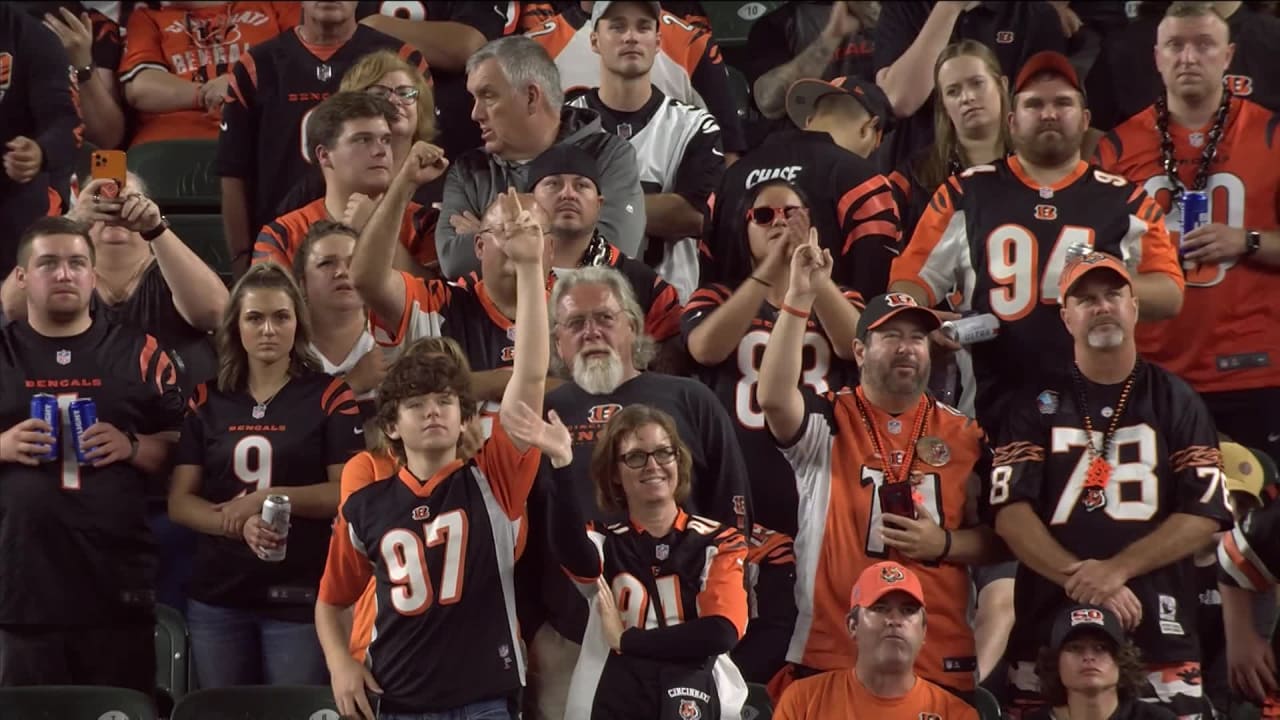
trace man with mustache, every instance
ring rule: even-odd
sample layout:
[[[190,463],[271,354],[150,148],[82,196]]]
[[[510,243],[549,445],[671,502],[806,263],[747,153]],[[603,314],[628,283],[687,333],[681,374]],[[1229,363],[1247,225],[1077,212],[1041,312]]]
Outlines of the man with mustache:
[[[1043,702],[1035,670],[1036,653],[1049,641],[1046,619],[1067,601],[1102,606],[1115,613],[1132,634],[1149,672],[1142,699],[1160,703],[1181,717],[1213,716],[1200,683],[1200,651],[1196,624],[1198,601],[1192,553],[1212,540],[1214,532],[1232,526],[1225,502],[1218,437],[1203,402],[1186,383],[1161,368],[1138,359],[1134,332],[1141,305],[1128,267],[1117,257],[1094,251],[1068,263],[1059,281],[1060,317],[1074,343],[1068,379],[1050,385],[1035,398],[1019,397],[1007,406],[986,497],[996,531],[1019,560],[1014,592],[1015,622],[1006,648],[1015,714]]]
[[[1280,457],[1280,308],[1266,300],[1274,290],[1276,271],[1280,266],[1280,215],[1275,198],[1280,190],[1280,146],[1275,143],[1274,114],[1251,97],[1239,97],[1224,84],[1225,73],[1238,53],[1227,24],[1212,4],[1179,2],[1171,5],[1159,25],[1154,55],[1166,88],[1162,97],[1107,136],[1098,146],[1098,164],[1143,186],[1169,215],[1170,231],[1183,256],[1188,298],[1177,318],[1140,327],[1137,340],[1141,355],[1178,375],[1200,392],[1219,430],[1240,443]],[[1209,215],[1204,224],[1182,237],[1183,199],[1190,190],[1207,194]]]
[[[1059,276],[1072,246],[1089,245],[1122,258],[1133,274],[1133,289],[1141,301],[1143,321],[1175,316],[1181,305],[1183,278],[1159,208],[1143,191],[1121,178],[1092,168],[1080,158],[1081,141],[1091,118],[1073,65],[1060,53],[1042,52],[1029,59],[1015,80],[1013,110],[1008,118],[1015,154],[988,165],[974,166],[949,179],[937,191],[900,257],[893,262],[890,290],[911,294],[920,304],[934,306],[954,290],[961,297],[956,311],[993,315],[999,326],[996,339],[970,345],[976,386],[976,417],[995,436],[1010,396],[1019,392],[1039,393],[1051,379],[1064,377],[1071,344],[1053,310]],[[959,349],[958,343],[940,336],[934,339],[944,348]]]
[[[643,316],[627,277],[611,267],[591,266],[559,272],[550,300],[554,366],[558,365],[573,380],[547,394],[546,409],[556,411],[574,438],[573,487],[556,487],[554,494],[576,493],[581,508],[595,508],[594,484],[590,476],[591,456],[597,435],[614,413],[631,404],[644,402],[673,416],[681,439],[689,446],[693,468],[688,511],[740,529],[751,528],[747,473],[731,419],[713,392],[696,380],[644,370],[653,354],[653,340],[643,331]],[[578,655],[587,619],[587,605],[545,548],[545,533],[534,533],[529,554],[542,558],[543,598],[548,618],[529,643],[533,669],[529,680],[541,717],[561,719],[570,675]],[[546,523],[550,489],[540,482],[529,500],[530,523]],[[598,514],[588,520],[610,522],[626,519]]]
[[[803,337],[821,278],[831,275],[831,258],[812,244],[801,245],[793,254],[788,292],[761,362],[757,397],[769,430],[794,471],[799,504],[796,540],[798,617],[787,659],[791,664],[770,686],[775,695],[791,681],[823,672],[854,667],[855,654],[846,637],[847,593],[862,572],[887,557],[911,569],[935,601],[930,619],[930,638],[915,662],[916,673],[931,682],[966,694],[974,691],[977,665],[967,600],[970,586],[968,565],[991,561],[994,548],[991,531],[977,523],[978,470],[988,461],[981,428],[956,410],[936,401],[924,391],[930,374],[930,333],[939,327],[938,315],[902,292],[880,295],[869,301],[859,318],[852,350],[861,371],[861,385],[807,399],[801,388]]]

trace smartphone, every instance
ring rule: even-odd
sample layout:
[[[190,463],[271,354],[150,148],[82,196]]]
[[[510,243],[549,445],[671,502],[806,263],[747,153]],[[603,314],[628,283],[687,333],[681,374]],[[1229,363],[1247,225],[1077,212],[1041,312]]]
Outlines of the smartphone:
[[[880,485],[878,489],[878,495],[882,512],[910,518],[917,519],[915,504],[912,495],[912,484],[908,482],[894,482]]]
[[[115,181],[113,185],[107,185],[103,187],[100,193],[103,197],[117,197],[124,188],[127,174],[127,163],[126,152],[119,150],[94,150],[91,155],[91,180],[108,179]]]

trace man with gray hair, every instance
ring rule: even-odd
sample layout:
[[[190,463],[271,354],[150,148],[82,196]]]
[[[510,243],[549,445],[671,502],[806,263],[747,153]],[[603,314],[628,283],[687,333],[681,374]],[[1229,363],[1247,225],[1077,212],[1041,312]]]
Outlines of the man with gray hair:
[[[629,257],[636,257],[641,249],[645,226],[644,202],[634,150],[625,140],[603,131],[598,113],[583,108],[565,108],[557,68],[540,44],[523,36],[496,39],[478,50],[467,62],[467,88],[474,99],[471,117],[480,127],[483,147],[469,151],[453,161],[446,180],[436,239],[441,271],[450,279],[478,269],[471,238],[479,227],[478,217],[498,194],[510,186],[524,187],[528,162],[555,144],[576,144],[597,159],[600,175],[600,194],[606,198],[599,222],[604,236]]]
[[[539,482],[529,500],[530,523],[546,522],[549,504],[574,493],[581,508],[596,508],[590,465],[596,437],[613,414],[629,404],[643,403],[662,410],[674,417],[680,435],[692,454],[692,488],[686,510],[741,529],[750,528],[749,503],[745,466],[731,419],[710,389],[693,379],[644,371],[653,351],[653,340],[643,333],[644,319],[628,280],[616,269],[594,266],[560,272],[549,302],[553,347],[552,365],[560,368],[572,381],[547,394],[545,408],[556,412],[569,429],[574,440],[571,488]],[[535,697],[536,717],[562,718],[571,673],[578,655],[588,615],[586,602],[545,549],[545,531],[530,533],[534,556],[542,559],[542,597],[548,621],[537,630],[530,645],[532,661],[529,685]],[[599,512],[588,520],[611,522],[626,520]]]

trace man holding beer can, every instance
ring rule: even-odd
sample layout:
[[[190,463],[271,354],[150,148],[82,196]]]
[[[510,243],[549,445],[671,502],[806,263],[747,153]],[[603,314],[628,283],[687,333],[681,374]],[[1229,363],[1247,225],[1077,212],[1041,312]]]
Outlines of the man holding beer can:
[[[26,293],[27,317],[0,330],[0,427],[8,427],[0,436],[0,652],[0,685],[107,685],[131,688],[150,694],[154,688],[154,551],[145,521],[145,477],[164,469],[181,420],[183,404],[172,361],[151,336],[91,316],[90,301],[94,286],[93,251],[85,226],[64,217],[37,220],[19,240],[16,280]]]
[[[1233,96],[1223,79],[1236,47],[1229,41],[1229,27],[1210,3],[1175,2],[1158,27],[1155,57],[1166,88],[1154,104],[1118,127],[1098,145],[1098,164],[1143,186],[1169,216],[1170,230],[1181,230],[1177,239],[1186,278],[1186,302],[1177,318],[1138,326],[1139,353],[1186,380],[1203,397],[1219,430],[1239,442],[1276,456],[1280,451],[1280,306],[1274,300],[1280,263],[1280,217],[1276,212],[1280,187],[1280,151],[1274,114],[1251,100]]]

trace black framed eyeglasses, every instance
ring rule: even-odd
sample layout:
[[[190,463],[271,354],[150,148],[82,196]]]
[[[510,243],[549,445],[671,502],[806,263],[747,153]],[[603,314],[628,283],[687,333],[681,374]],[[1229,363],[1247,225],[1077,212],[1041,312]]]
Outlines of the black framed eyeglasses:
[[[671,447],[661,447],[649,452],[638,450],[631,451],[622,455],[620,459],[623,464],[632,469],[640,469],[646,467],[651,456],[660,465],[667,465],[673,462],[678,455],[678,449]]]
[[[405,103],[415,102],[421,92],[416,87],[404,85],[393,88],[381,85],[372,85],[367,90],[368,93],[381,98],[390,100],[394,97],[395,99]]]

